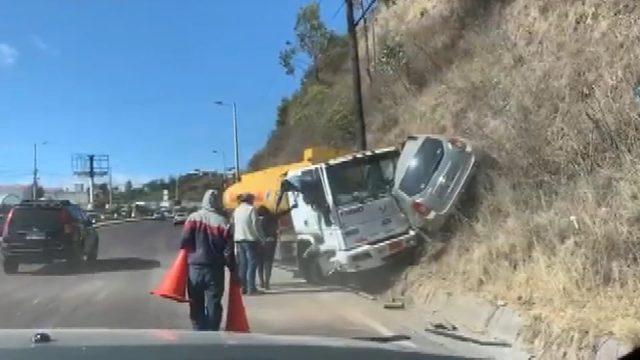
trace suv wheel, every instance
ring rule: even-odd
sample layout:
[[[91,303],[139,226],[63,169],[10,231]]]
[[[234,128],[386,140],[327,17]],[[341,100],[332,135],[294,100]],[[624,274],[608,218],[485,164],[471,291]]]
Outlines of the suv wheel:
[[[3,262],[3,269],[6,275],[7,274],[14,274],[18,272],[19,264],[19,262],[15,259],[9,258],[5,258]]]
[[[99,242],[99,239],[96,237],[95,241],[93,242],[91,247],[89,249],[85,250],[84,257],[84,261],[88,263],[95,263],[97,259]]]
[[[318,259],[316,256],[313,256],[302,260],[302,274],[304,279],[310,284],[317,285],[321,285],[326,283],[326,277],[322,273]]]
[[[72,267],[79,267],[83,265],[86,261],[86,257],[84,252],[80,246],[74,244],[68,251],[66,258],[67,264]]]

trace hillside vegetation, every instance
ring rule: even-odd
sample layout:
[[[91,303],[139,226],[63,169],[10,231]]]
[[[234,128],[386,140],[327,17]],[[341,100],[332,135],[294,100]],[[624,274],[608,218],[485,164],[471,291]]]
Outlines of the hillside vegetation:
[[[369,144],[376,146],[395,144],[407,134],[428,132],[463,135],[495,158],[496,163],[484,172],[478,191],[477,211],[472,217],[458,216],[450,231],[434,242],[420,264],[408,270],[397,289],[419,302],[435,287],[476,292],[488,298],[504,301],[528,313],[530,339],[553,354],[556,348],[589,344],[592,337],[610,334],[638,344],[640,337],[640,143],[639,101],[640,91],[640,4],[636,0],[582,1],[535,0],[394,0],[379,8],[369,28],[371,77],[364,76]],[[301,146],[332,140],[338,145],[352,144],[353,116],[350,109],[348,61],[339,66],[330,67],[325,82],[306,77],[298,91],[280,107],[277,129],[261,153],[251,163],[256,166],[298,158]]]
[[[122,191],[114,194],[114,201],[117,203],[129,203],[139,201],[161,202],[164,190],[169,190],[169,200],[175,200],[176,190],[176,178],[171,176],[167,179],[162,178],[151,180],[143,184],[138,188],[133,188],[131,181],[127,181],[122,190]],[[178,185],[179,200],[190,202],[200,202],[206,191],[210,189],[222,189],[224,180],[222,175],[217,173],[213,174],[206,174],[189,173],[180,175]]]

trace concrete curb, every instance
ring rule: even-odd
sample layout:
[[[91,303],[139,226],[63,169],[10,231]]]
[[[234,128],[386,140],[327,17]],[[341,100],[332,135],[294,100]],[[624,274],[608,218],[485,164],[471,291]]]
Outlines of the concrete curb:
[[[531,348],[530,344],[525,343],[521,337],[526,323],[523,317],[515,310],[504,305],[498,305],[468,294],[456,294],[442,290],[433,290],[428,296],[425,302],[417,306],[429,312],[432,318],[449,322],[465,330],[490,337],[524,349]],[[593,345],[590,357],[599,360],[617,359],[631,351],[632,347],[616,339],[609,337],[603,337],[596,340]]]
[[[522,330],[525,324],[524,321],[516,311],[505,306],[499,306],[490,319],[487,325],[487,331],[491,334],[510,343],[515,344],[518,340]]]

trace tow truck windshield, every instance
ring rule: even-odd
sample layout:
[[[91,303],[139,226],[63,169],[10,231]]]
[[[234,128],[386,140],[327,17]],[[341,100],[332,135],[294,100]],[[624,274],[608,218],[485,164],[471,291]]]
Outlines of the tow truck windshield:
[[[393,185],[394,173],[398,154],[394,151],[381,154],[377,154],[369,157],[358,158],[348,161],[338,163],[327,168],[328,179],[335,205],[339,207],[354,203],[364,203],[390,194]]]

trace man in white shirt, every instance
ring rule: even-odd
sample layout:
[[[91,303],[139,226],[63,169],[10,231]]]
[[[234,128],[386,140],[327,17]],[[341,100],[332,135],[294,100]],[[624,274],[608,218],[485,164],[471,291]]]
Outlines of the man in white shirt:
[[[256,212],[253,206],[254,198],[253,194],[247,193],[239,196],[240,204],[235,210],[233,215],[234,229],[234,240],[237,249],[239,266],[239,275],[242,285],[242,290],[244,294],[254,295],[259,293],[256,286],[256,277],[257,261],[259,242],[259,237],[256,226],[257,222]]]

